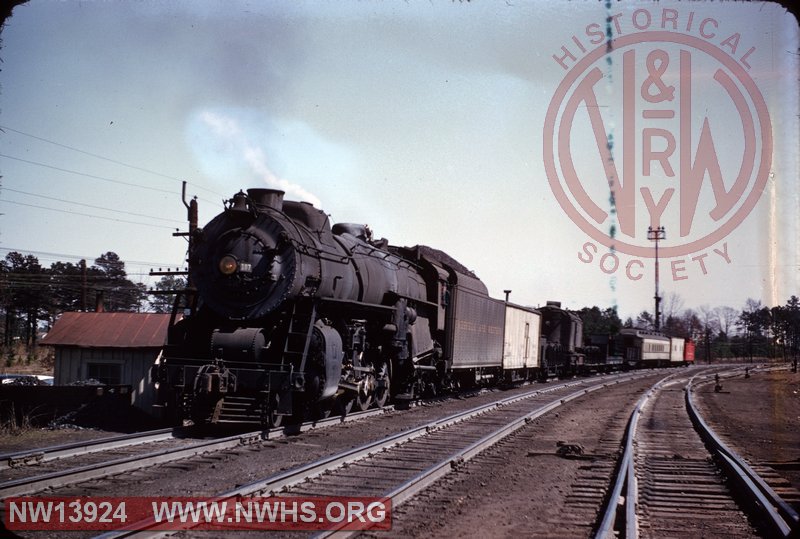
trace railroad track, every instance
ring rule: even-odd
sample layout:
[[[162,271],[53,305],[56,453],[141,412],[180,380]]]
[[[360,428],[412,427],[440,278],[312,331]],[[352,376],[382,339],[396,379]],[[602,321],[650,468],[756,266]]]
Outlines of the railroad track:
[[[391,499],[392,507],[396,507],[417,494],[443,476],[536,418],[572,400],[605,387],[642,376],[638,373],[619,377],[612,381],[607,379],[583,380],[544,389],[538,389],[467,410],[304,465],[213,496],[213,500],[232,502],[250,496],[365,496]],[[98,536],[104,539],[127,537],[151,537],[163,535],[165,532],[150,532],[146,529],[155,525],[151,520],[132,524],[129,530],[114,531]],[[319,537],[347,534],[332,529]]]
[[[389,412],[394,407],[388,406],[383,408],[351,413],[343,417],[333,417],[313,422],[273,429],[248,432],[209,440],[198,441],[186,438],[177,438],[172,430],[154,431],[127,436],[108,438],[93,441],[41,449],[31,452],[11,454],[6,461],[29,464],[54,460],[81,457],[88,455],[103,459],[89,464],[11,480],[0,483],[0,498],[32,494],[49,488],[55,488],[141,469],[151,466],[189,458],[200,455],[258,443],[282,437]],[[177,446],[154,450],[152,446],[137,448],[132,447],[156,443],[172,442]],[[138,451],[144,448],[145,454],[120,454],[120,450]]]
[[[118,436],[97,439],[9,453],[0,455],[0,470],[25,466],[37,465],[50,461],[63,459],[135,445],[157,442],[171,439],[180,434],[177,429],[169,428],[160,429]]]
[[[798,532],[798,515],[787,503],[780,499],[757,473],[718,439],[696,410],[692,396],[692,381],[698,376],[709,377],[705,374],[679,381],[675,374],[663,379],[641,398],[630,418],[624,453],[620,461],[617,477],[595,537],[601,538],[623,536],[627,538],[640,537],[688,536],[785,537]]]

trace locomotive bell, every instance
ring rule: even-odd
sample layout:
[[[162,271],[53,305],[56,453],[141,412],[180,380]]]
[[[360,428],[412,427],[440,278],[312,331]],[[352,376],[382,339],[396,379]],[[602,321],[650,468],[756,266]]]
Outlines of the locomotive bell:
[[[230,210],[242,212],[247,212],[247,195],[241,190],[235,194],[231,200]]]

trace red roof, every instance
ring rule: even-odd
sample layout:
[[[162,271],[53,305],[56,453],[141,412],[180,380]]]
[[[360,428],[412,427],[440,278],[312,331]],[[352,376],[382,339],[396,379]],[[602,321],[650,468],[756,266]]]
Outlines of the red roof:
[[[40,341],[40,345],[65,346],[73,346],[87,348],[137,348],[162,347],[165,342],[171,314],[149,313],[104,312],[66,312],[60,316],[49,333]]]

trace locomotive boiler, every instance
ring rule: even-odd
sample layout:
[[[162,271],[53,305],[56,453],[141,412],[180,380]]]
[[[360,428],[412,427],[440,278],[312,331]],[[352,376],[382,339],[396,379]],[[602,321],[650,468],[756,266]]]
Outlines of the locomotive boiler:
[[[367,225],[331,224],[326,214],[307,203],[283,200],[283,191],[251,188],[247,193],[239,192],[227,203],[223,212],[193,233],[189,255],[190,281],[196,289],[196,310],[169,330],[167,345],[156,369],[159,388],[184,417],[203,423],[260,423],[276,427],[284,417],[298,413],[327,415],[335,406],[364,409],[373,404],[383,407],[392,392],[400,396],[418,391],[424,372],[437,373],[441,350],[432,333],[443,332],[448,272],[417,254],[415,262],[399,255],[398,249],[389,249],[386,240],[375,240]]]

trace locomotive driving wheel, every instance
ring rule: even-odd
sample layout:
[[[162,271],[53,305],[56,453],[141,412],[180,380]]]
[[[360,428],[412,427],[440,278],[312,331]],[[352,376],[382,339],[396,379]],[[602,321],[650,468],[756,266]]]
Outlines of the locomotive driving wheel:
[[[282,425],[283,415],[277,413],[278,407],[280,402],[280,398],[277,392],[273,392],[263,404],[262,415],[262,425],[263,425],[269,428],[278,428]]]
[[[377,408],[383,408],[386,404],[390,395],[390,369],[388,363],[383,363],[377,373],[377,380],[375,385],[374,400]]]
[[[376,384],[374,375],[370,373],[365,375],[361,382],[358,385],[359,389],[355,399],[355,405],[359,411],[364,411],[368,409],[372,403]]]

